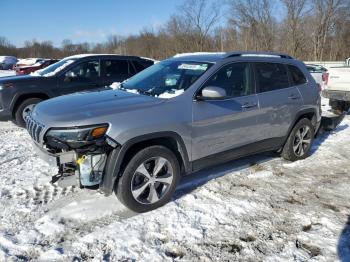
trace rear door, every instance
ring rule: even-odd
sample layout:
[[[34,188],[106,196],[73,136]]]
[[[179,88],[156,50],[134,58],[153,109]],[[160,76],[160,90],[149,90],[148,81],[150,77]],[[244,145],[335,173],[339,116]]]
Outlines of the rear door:
[[[92,90],[97,89],[103,86],[103,82],[100,76],[100,63],[99,59],[92,60],[81,62],[74,65],[64,73],[58,78],[58,89],[61,95],[66,94],[88,90]]]
[[[122,82],[132,76],[131,69],[131,65],[129,60],[125,59],[105,59],[103,60],[102,61],[102,75],[105,87],[106,86],[108,86],[116,82]]]
[[[285,64],[279,63],[256,62],[254,65],[255,76],[260,109],[260,114],[258,118],[260,140],[271,139],[282,139],[286,136],[290,126],[292,124],[299,109],[302,104],[302,98],[297,87],[292,84],[289,75],[287,67]]]
[[[228,96],[227,98],[219,100],[193,101],[192,152],[192,159],[197,160],[214,154],[223,152],[243,146],[257,141],[257,116],[259,111],[257,98],[253,82],[251,65],[248,63],[229,63],[219,70],[204,84],[202,88],[209,86],[216,86],[225,89]]]

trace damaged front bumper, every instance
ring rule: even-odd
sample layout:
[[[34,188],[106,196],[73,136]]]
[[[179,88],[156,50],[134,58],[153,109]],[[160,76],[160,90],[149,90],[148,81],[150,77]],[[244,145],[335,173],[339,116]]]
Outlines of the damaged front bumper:
[[[61,165],[59,164],[64,164],[72,162],[76,162],[77,158],[77,154],[73,151],[66,152],[53,154],[43,148],[39,145],[34,142],[32,143],[33,147],[36,153],[39,157],[41,159],[47,163],[51,166],[55,167]]]
[[[110,195],[112,193],[115,180],[114,173],[110,173],[111,167],[107,168],[107,166],[111,166],[110,155],[114,155],[113,152],[118,151],[118,144],[113,141],[109,138],[105,136],[104,142],[98,141],[98,146],[92,145],[88,147],[72,149],[72,148],[62,150],[58,148],[54,149],[44,143],[43,145],[37,143],[33,141],[33,147],[37,155],[43,160],[51,166],[58,167],[58,173],[52,177],[51,183],[56,183],[61,187],[76,186],[97,189],[106,195]]]

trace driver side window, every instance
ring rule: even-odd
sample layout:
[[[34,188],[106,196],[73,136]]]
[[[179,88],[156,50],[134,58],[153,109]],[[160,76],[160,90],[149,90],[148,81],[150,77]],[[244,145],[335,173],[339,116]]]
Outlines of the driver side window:
[[[249,63],[233,63],[227,65],[223,67],[210,78],[205,85],[205,87],[211,86],[215,87],[219,87],[225,90],[228,97],[234,98],[235,97],[246,96],[254,93],[254,90],[251,79],[251,71]]]
[[[100,73],[100,65],[98,60],[94,60],[96,61],[89,61],[81,63],[71,69],[65,74],[69,76],[69,77],[81,79],[91,79],[99,77]]]

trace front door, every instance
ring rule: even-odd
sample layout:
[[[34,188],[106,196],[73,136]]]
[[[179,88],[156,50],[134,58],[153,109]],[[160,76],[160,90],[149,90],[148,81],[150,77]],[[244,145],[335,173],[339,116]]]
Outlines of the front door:
[[[193,101],[192,152],[192,161],[207,157],[217,153],[221,153],[253,143],[257,141],[257,115],[259,111],[258,100],[255,91],[255,86],[253,82],[251,65],[248,63],[230,63],[224,66],[211,77],[202,87],[215,86],[225,89],[227,97],[220,100]]]

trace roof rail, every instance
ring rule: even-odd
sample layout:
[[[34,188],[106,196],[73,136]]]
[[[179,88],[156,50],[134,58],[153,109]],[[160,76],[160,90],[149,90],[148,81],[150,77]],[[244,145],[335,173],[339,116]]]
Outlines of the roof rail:
[[[287,54],[282,53],[270,52],[264,52],[248,51],[245,51],[241,52],[229,52],[227,53],[227,57],[239,57],[237,56],[246,57],[271,57],[289,59],[294,59],[293,57]]]

